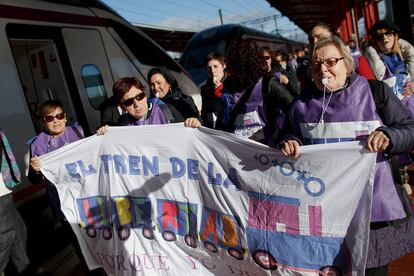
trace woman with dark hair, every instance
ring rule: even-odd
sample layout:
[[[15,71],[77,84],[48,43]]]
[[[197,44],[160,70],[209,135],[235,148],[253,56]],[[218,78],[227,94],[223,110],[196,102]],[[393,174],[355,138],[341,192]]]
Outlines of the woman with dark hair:
[[[150,85],[151,91],[150,100],[155,98],[161,100],[161,104],[164,103],[169,104],[175,107],[182,115],[185,119],[194,117],[198,119],[200,115],[192,97],[183,93],[176,80],[166,70],[159,68],[153,68],[148,72],[147,79]]]
[[[278,108],[286,112],[294,98],[274,77],[266,73],[266,64],[253,41],[237,39],[230,42],[226,57],[228,72],[228,76],[224,82],[223,93],[223,101],[225,105],[219,117],[216,128],[232,132],[240,136],[247,137],[265,144],[272,146],[274,137],[278,134],[278,127],[277,120],[279,115]]]

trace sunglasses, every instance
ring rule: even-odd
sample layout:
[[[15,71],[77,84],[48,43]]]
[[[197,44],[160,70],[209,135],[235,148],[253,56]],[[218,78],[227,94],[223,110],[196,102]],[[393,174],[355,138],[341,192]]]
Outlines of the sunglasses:
[[[263,56],[264,61],[265,60],[267,60],[271,59],[271,56],[267,55],[265,56]]]
[[[146,95],[144,94],[146,93],[140,93],[135,96],[131,98],[129,98],[123,101],[122,104],[125,106],[131,106],[134,102],[134,100],[140,101],[143,100]]]
[[[381,33],[376,33],[375,36],[376,39],[383,39],[384,35],[385,37],[389,37],[393,35],[394,33],[394,31],[390,31],[392,30]]]
[[[313,69],[319,69],[322,64],[323,64],[327,67],[331,67],[335,66],[338,62],[339,61],[344,59],[344,57],[340,57],[342,58],[329,58],[321,61],[317,60],[313,61],[310,63],[310,67]]]
[[[59,120],[63,120],[65,118],[65,114],[66,113],[63,112],[59,113],[53,116],[54,115],[48,115],[44,116],[44,121],[49,122],[55,121],[54,120],[55,118]]]

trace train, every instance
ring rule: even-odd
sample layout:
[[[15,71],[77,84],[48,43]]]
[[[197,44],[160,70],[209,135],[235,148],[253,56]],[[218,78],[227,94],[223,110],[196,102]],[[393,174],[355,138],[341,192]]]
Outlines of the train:
[[[230,41],[235,38],[240,38],[255,41],[258,47],[268,47],[273,50],[284,50],[290,52],[294,51],[298,49],[303,49],[306,45],[303,43],[287,39],[283,37],[260,31],[237,24],[226,24],[209,28],[196,33],[191,39],[186,46],[183,53],[180,58],[179,62],[187,71],[191,76],[196,84],[200,86],[204,83],[207,78],[207,73],[204,62],[206,57],[209,53],[216,52],[223,54],[225,54]]]
[[[175,77],[183,91],[190,94],[200,109],[201,105],[199,89],[181,66],[163,49],[137,27],[132,25],[101,1],[87,0],[61,0],[57,1],[37,0],[0,0],[0,61],[1,67],[0,82],[2,82],[0,108],[0,127],[5,131],[17,160],[18,165],[22,170],[26,167],[29,159],[27,142],[44,129],[38,110],[41,103],[49,99],[59,99],[64,105],[66,109],[68,125],[79,123],[87,135],[94,134],[100,123],[99,105],[112,95],[112,85],[119,77],[134,76],[147,86],[146,93],[149,91],[146,79],[147,73],[153,67],[163,67]],[[36,188],[32,186],[26,193],[15,193],[15,199],[25,199],[24,194],[32,194]],[[23,185],[19,189],[31,187],[25,177]]]

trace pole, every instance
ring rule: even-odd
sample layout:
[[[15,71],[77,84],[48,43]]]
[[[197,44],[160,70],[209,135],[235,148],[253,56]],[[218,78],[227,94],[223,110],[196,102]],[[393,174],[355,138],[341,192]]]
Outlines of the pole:
[[[219,10],[219,14],[221,25],[223,25],[223,23],[222,12],[220,8]]]
[[[277,28],[277,17],[275,14],[273,17],[275,25],[275,31],[278,36],[279,32]]]

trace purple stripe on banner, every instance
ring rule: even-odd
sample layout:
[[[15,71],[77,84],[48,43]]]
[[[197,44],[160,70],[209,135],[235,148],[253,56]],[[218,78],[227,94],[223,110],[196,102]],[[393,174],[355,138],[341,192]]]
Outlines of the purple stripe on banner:
[[[287,234],[299,234],[299,217],[298,206],[282,203],[270,201],[265,201],[252,198],[250,200],[249,213],[248,226],[256,228],[262,230],[273,231],[277,231],[277,224],[282,224],[285,226],[285,230]]]
[[[321,206],[308,206],[309,220],[309,225],[310,235],[313,236],[321,236],[322,234],[322,211]]]

